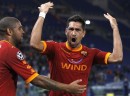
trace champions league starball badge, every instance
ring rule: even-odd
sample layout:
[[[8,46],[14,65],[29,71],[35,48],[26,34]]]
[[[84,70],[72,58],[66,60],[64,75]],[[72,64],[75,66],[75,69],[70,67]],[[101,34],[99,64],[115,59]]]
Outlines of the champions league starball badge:
[[[17,57],[19,60],[23,60],[24,58],[23,54],[21,53],[23,52],[18,51],[17,53]]]

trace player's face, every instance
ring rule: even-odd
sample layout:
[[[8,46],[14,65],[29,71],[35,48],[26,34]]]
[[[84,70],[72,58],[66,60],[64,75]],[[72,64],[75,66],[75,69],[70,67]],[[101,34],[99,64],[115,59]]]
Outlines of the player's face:
[[[82,38],[85,36],[85,30],[83,30],[82,25],[80,22],[76,22],[72,21],[71,23],[70,21],[68,28],[66,28],[66,32],[67,40],[70,46],[70,47],[74,48],[79,47],[79,46],[81,43]]]
[[[23,28],[20,22],[19,22],[15,24],[17,25],[11,30],[13,31],[12,38],[14,43],[17,44],[21,43],[23,38],[23,34],[24,34]]]

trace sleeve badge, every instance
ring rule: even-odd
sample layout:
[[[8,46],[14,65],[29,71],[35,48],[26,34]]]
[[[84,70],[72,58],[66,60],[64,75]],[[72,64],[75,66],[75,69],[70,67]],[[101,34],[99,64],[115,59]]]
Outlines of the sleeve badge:
[[[23,56],[22,52],[18,51],[17,54],[17,58],[20,60],[24,60],[24,54]]]

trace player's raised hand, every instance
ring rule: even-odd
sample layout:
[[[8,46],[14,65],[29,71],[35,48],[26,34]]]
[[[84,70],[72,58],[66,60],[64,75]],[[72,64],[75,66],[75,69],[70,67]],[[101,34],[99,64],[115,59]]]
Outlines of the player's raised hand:
[[[40,5],[42,6],[38,7],[38,8],[40,12],[44,12],[47,13],[51,7],[52,9],[54,5],[53,2],[48,2],[46,3]]]
[[[110,23],[112,28],[118,27],[117,26],[117,22],[115,18],[113,17],[108,13],[103,15],[105,16],[104,17],[109,20]]]
[[[69,89],[68,87],[67,92],[73,93],[76,94],[80,94],[84,92],[85,90],[86,92],[86,85],[79,85],[78,83],[82,82],[82,80],[80,79],[78,80],[76,80],[69,84]]]

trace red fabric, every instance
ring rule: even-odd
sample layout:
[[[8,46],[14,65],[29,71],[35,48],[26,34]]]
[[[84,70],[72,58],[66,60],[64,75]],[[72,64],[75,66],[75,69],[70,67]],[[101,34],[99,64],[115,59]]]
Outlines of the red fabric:
[[[17,75],[19,75],[25,80],[26,80],[35,73],[36,73],[32,67],[30,66],[29,65],[24,59],[24,58],[21,57],[24,56],[19,54],[21,53],[21,51],[9,43],[10,42],[4,41],[0,41],[0,96],[14,96],[16,95],[17,81]],[[21,56],[19,58],[18,55],[19,55]]]
[[[47,55],[49,63],[50,69],[51,79],[64,83],[70,83],[75,80],[80,79],[82,79],[82,82],[79,84],[88,84],[88,79],[90,72],[92,66],[94,62],[97,63],[104,63],[105,56],[107,53],[108,52],[103,52],[97,49],[88,48],[88,47],[82,45],[82,49],[77,51],[70,50],[70,49],[66,47],[66,43],[59,43],[55,42],[51,41],[53,42],[46,42],[47,47],[43,53],[43,55]],[[55,91],[50,91],[50,95],[48,96],[86,96],[86,92],[80,95],[76,95],[63,92]],[[86,52],[87,55],[86,56],[80,53],[82,52]]]

